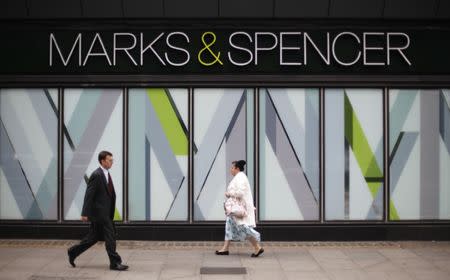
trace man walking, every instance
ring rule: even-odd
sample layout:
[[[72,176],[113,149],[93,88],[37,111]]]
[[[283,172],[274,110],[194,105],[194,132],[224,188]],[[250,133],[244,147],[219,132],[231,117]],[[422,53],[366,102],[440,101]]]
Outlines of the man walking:
[[[93,172],[89,178],[87,187],[84,199],[84,203],[81,216],[81,221],[91,221],[89,232],[79,244],[75,245],[68,249],[69,263],[75,268],[75,259],[98,241],[100,236],[104,236],[106,250],[110,261],[110,270],[128,270],[128,265],[123,265],[121,258],[116,251],[115,228],[113,220],[115,208],[116,197],[112,180],[109,170],[113,163],[113,157],[111,153],[107,151],[101,151],[98,156],[100,167]]]

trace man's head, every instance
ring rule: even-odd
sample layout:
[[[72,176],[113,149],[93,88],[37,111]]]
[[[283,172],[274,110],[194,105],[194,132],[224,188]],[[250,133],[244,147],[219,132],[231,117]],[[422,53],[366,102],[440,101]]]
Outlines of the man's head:
[[[101,166],[106,169],[110,169],[113,163],[113,154],[108,151],[101,151],[98,156],[98,160]]]

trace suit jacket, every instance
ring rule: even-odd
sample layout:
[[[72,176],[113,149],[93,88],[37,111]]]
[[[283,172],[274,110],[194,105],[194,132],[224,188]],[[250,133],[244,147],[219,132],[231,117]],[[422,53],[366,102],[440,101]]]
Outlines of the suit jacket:
[[[115,209],[116,196],[114,190],[112,195],[109,194],[108,189],[107,182],[104,174],[102,168],[99,168],[94,171],[89,178],[89,179],[84,199],[84,202],[82,212],[82,216],[87,216],[92,220],[113,219],[114,215]]]

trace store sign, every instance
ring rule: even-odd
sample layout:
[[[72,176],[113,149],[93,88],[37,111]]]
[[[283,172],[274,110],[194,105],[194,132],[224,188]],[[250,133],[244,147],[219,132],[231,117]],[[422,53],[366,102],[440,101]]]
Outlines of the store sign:
[[[314,35],[306,32],[253,32],[237,31],[225,36],[225,43],[215,45],[218,37],[214,32],[208,31],[203,33],[200,39],[185,32],[175,31],[169,33],[161,32],[152,37],[142,32],[134,33],[117,32],[110,34],[95,33],[93,37],[91,34],[76,33],[71,41],[61,40],[53,33],[49,33],[49,67],[56,65],[86,67],[92,59],[103,61],[104,67],[120,67],[121,62],[140,67],[148,63],[150,56],[158,65],[166,67],[182,67],[192,63],[205,67],[222,67],[226,64],[231,64],[238,67],[257,66],[264,63],[264,57],[276,55],[276,63],[280,66],[291,66],[295,67],[308,66],[308,58],[312,56],[318,56],[322,64],[350,67],[356,64],[367,66],[390,66],[396,55],[398,62],[409,66],[413,65],[408,54],[411,39],[407,33],[399,32],[363,32],[358,34],[354,32],[346,31],[333,34],[325,31],[315,35],[320,40],[313,39]],[[194,40],[202,41],[200,48],[192,47]],[[342,50],[345,45],[353,53],[351,57]],[[119,61],[119,56],[124,59]]]
[[[109,23],[96,24],[82,23],[50,23],[38,25],[27,23],[0,23],[0,74],[65,74],[148,74],[152,75],[199,74],[320,74],[450,74],[450,57],[448,53],[450,46],[450,31],[441,27],[407,27],[403,28],[364,26],[327,26],[321,25],[297,26],[293,25],[252,27],[236,24],[221,25],[214,23],[183,24],[163,23],[156,25],[147,24],[124,25]]]

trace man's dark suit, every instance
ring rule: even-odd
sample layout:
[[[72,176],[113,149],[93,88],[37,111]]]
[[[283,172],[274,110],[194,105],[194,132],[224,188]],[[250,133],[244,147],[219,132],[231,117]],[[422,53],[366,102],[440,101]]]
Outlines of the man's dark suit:
[[[113,220],[115,209],[116,196],[114,191],[114,187],[112,185],[112,194],[109,193],[107,181],[102,168],[98,167],[91,175],[88,182],[87,189],[85,194],[84,203],[81,216],[88,216],[91,223],[89,232],[85,238],[78,244],[69,248],[69,253],[75,258],[96,243],[100,239],[103,237],[105,241],[105,245],[110,261],[110,266],[115,266],[122,263],[121,258],[116,251],[116,242],[115,238],[116,232]]]

